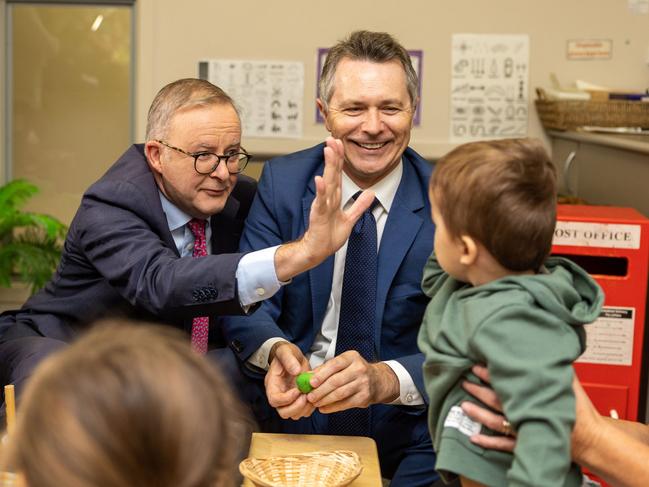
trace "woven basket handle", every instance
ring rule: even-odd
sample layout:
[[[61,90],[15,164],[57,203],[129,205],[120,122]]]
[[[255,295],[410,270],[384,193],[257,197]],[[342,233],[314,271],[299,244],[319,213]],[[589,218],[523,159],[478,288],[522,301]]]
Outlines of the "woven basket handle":
[[[546,101],[547,99],[547,97],[544,89],[539,87],[538,87],[534,90],[536,90],[537,97],[539,100]]]

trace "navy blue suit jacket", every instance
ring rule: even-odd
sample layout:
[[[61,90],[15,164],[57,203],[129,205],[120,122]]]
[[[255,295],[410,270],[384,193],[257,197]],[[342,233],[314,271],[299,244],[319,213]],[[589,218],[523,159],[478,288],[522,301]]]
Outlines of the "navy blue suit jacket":
[[[379,360],[397,360],[407,369],[425,399],[422,374],[423,356],[417,348],[417,335],[428,300],[420,288],[424,265],[433,248],[434,231],[427,194],[432,165],[408,147],[403,155],[403,176],[392,204],[380,244],[379,257],[375,341]],[[224,319],[224,332],[226,340],[241,361],[245,361],[270,337],[282,337],[298,346],[304,354],[308,353],[321,327],[331,290],[334,258],[333,255],[317,267],[296,277],[273,297],[264,301],[254,314],[244,317],[228,317]],[[269,161],[265,165],[256,196],[248,216],[241,241],[240,251],[256,250],[296,239],[307,229],[310,207],[315,195],[314,176],[322,174],[324,168],[323,143],[312,148]]]
[[[242,254],[236,253],[243,225],[255,192],[256,182],[241,175],[223,210],[211,218],[212,234],[212,255],[200,259],[180,258],[169,229],[152,173],[145,158],[142,145],[132,145],[121,157],[85,194],[67,235],[60,263],[54,276],[44,289],[26,302],[22,309],[4,313],[0,318],[0,341],[29,336],[42,336],[68,341],[88,323],[98,318],[117,315],[166,322],[188,330],[193,316],[232,314],[242,313],[237,296],[235,273]]]

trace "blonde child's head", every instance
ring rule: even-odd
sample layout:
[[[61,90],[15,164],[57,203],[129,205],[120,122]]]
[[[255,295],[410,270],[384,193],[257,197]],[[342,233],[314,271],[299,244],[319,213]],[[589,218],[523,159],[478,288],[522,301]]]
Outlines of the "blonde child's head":
[[[129,486],[210,487],[235,485],[237,456],[247,439],[248,420],[219,371],[204,358],[194,353],[181,333],[168,327],[111,320],[99,325],[68,348],[54,355],[40,365],[31,379],[19,404],[16,428],[9,438],[5,460],[14,469],[23,473],[28,487],[122,487]]]
[[[449,240],[461,244],[464,236],[481,245],[502,268],[514,272],[537,271],[549,255],[556,221],[556,171],[540,141],[533,139],[508,139],[468,143],[457,147],[438,161],[430,181],[430,195],[434,213],[440,219]],[[438,254],[438,243],[436,238],[436,250]]]

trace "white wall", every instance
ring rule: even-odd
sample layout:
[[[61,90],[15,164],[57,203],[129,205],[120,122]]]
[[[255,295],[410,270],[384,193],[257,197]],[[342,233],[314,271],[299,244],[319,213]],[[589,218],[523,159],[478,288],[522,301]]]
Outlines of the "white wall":
[[[146,110],[157,90],[174,79],[197,75],[197,60],[211,58],[296,60],[305,62],[304,135],[302,140],[246,138],[244,144],[252,153],[281,154],[307,147],[322,140],[326,133],[323,126],[314,122],[315,104],[316,51],[318,47],[328,47],[354,30],[362,29],[386,31],[396,36],[407,49],[424,49],[422,98],[423,109],[421,126],[413,129],[411,145],[427,157],[439,157],[452,146],[448,143],[451,37],[455,33],[493,33],[530,34],[530,104],[535,86],[549,86],[549,73],[554,72],[564,84],[580,79],[621,89],[646,89],[649,85],[649,15],[630,14],[627,0],[549,0],[534,2],[526,0],[404,0],[399,1],[371,0],[333,0],[319,3],[303,0],[217,2],[209,0],[137,0],[137,15],[137,55],[136,140],[143,140],[145,129]],[[613,56],[611,60],[593,61],[566,61],[566,41],[579,38],[613,39]],[[534,109],[530,107],[529,132],[532,136],[544,136]]]

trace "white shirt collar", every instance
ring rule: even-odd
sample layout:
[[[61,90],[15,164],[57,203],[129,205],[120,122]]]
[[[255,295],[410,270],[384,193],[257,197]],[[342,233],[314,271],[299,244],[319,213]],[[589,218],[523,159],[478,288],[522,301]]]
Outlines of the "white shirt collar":
[[[402,177],[403,171],[402,161],[394,168],[394,169],[375,184],[367,189],[374,191],[375,195],[383,209],[389,213],[392,204]],[[352,197],[361,189],[343,171],[342,178],[342,202],[343,208],[351,204]]]
[[[167,221],[169,230],[172,232],[186,225],[192,218],[192,217],[181,210],[166,198],[166,196],[158,189],[160,199]]]

